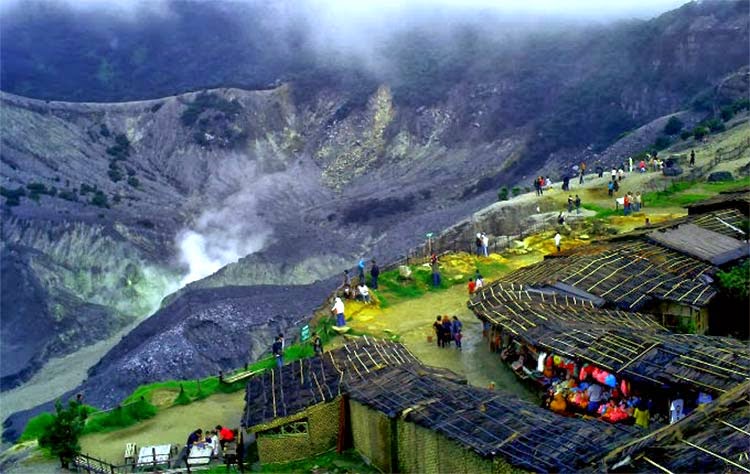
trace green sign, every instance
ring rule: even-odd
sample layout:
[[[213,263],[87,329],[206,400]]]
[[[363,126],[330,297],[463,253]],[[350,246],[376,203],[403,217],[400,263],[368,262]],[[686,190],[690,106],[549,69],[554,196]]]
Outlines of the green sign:
[[[309,325],[306,325],[301,328],[301,341],[304,342],[310,339],[310,329]]]

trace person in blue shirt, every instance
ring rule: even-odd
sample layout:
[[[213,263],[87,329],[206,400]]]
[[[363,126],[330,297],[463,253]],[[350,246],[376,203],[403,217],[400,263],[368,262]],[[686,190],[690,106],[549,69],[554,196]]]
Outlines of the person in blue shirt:
[[[457,316],[453,315],[452,330],[453,338],[455,341],[457,349],[461,350],[462,348],[461,342],[462,336],[462,323]]]
[[[272,346],[272,352],[275,358],[278,367],[283,367],[283,347],[282,336],[278,336]]]
[[[366,264],[364,258],[360,258],[359,263],[358,261],[359,281],[364,283],[365,279],[365,266]]]

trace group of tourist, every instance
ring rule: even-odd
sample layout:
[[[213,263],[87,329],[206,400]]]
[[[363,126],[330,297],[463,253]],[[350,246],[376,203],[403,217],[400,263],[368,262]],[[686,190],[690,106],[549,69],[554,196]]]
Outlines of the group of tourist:
[[[455,346],[458,350],[462,350],[462,323],[457,316],[453,316],[452,319],[447,315],[442,316],[438,315],[433,325],[436,338],[437,346],[441,348],[450,347],[452,342],[455,342]]]
[[[548,190],[552,189],[553,184],[549,176],[543,177],[545,176],[539,176],[535,178],[533,183],[537,196],[542,196],[544,190]]]
[[[203,430],[199,428],[189,434],[187,440],[180,457],[183,461],[187,460],[193,447],[198,447],[202,449],[210,448],[210,455],[212,459],[218,459],[221,453],[223,453],[226,446],[231,443],[235,443],[238,438],[238,430],[218,425],[213,430],[209,429]]]
[[[364,259],[360,259],[358,263],[358,275],[356,285],[353,285],[352,279],[348,270],[344,270],[344,276],[342,286],[342,296],[346,299],[354,299],[370,304],[371,300],[370,288],[374,289],[378,289],[378,279],[380,274],[380,270],[375,260],[371,259],[370,278],[370,287],[366,284],[365,269],[366,265]]]

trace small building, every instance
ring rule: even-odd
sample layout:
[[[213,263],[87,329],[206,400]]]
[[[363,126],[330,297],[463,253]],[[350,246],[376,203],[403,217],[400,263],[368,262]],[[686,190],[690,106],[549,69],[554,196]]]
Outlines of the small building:
[[[636,441],[617,448],[603,459],[600,471],[612,472],[750,472],[750,432],[747,427],[750,423],[750,383],[747,382],[734,388],[712,403],[700,407],[691,415],[674,424],[655,431]]]
[[[370,338],[357,339],[338,350],[326,352],[323,356],[295,361],[280,368],[275,367],[251,379],[247,385],[245,409],[242,426],[256,437],[260,461],[265,464],[291,461],[305,458],[328,451],[345,441],[346,434],[342,429],[345,402],[342,396],[344,380],[366,377],[370,373],[385,366],[417,363],[415,357],[402,345]]]
[[[701,391],[717,397],[750,379],[750,352],[745,344],[733,338],[695,335],[674,334],[654,322],[649,316],[638,313],[596,308],[591,302],[563,295],[547,294],[511,283],[495,282],[472,296],[469,305],[476,316],[490,326],[490,339],[496,345],[505,335],[525,346],[529,350],[531,366],[537,367],[537,356],[543,352],[558,355],[576,361],[579,365],[587,363],[616,375],[618,382],[623,379],[648,389],[697,395]]]

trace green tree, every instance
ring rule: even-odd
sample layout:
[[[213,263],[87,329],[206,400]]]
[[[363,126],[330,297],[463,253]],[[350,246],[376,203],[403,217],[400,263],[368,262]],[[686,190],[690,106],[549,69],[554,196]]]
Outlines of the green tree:
[[[717,273],[720,289],[733,299],[739,302],[747,302],[750,298],[750,259],[733,267],[728,271],[720,271]]]
[[[696,127],[693,131],[693,135],[696,140],[701,140],[706,136],[709,134],[709,130],[705,127]]]
[[[664,128],[664,133],[667,135],[674,135],[678,133],[683,129],[684,123],[680,119],[675,116],[671,116]]]
[[[507,187],[505,186],[504,186],[499,189],[498,194],[498,200],[501,201],[507,200],[509,192]]]
[[[85,425],[87,413],[82,404],[72,400],[68,402],[68,407],[64,409],[60,400],[57,400],[55,404],[56,413],[51,423],[47,427],[39,439],[39,446],[49,449],[52,454],[59,457],[62,468],[67,469],[70,463],[76,455],[80,453],[80,449],[79,439]]]

